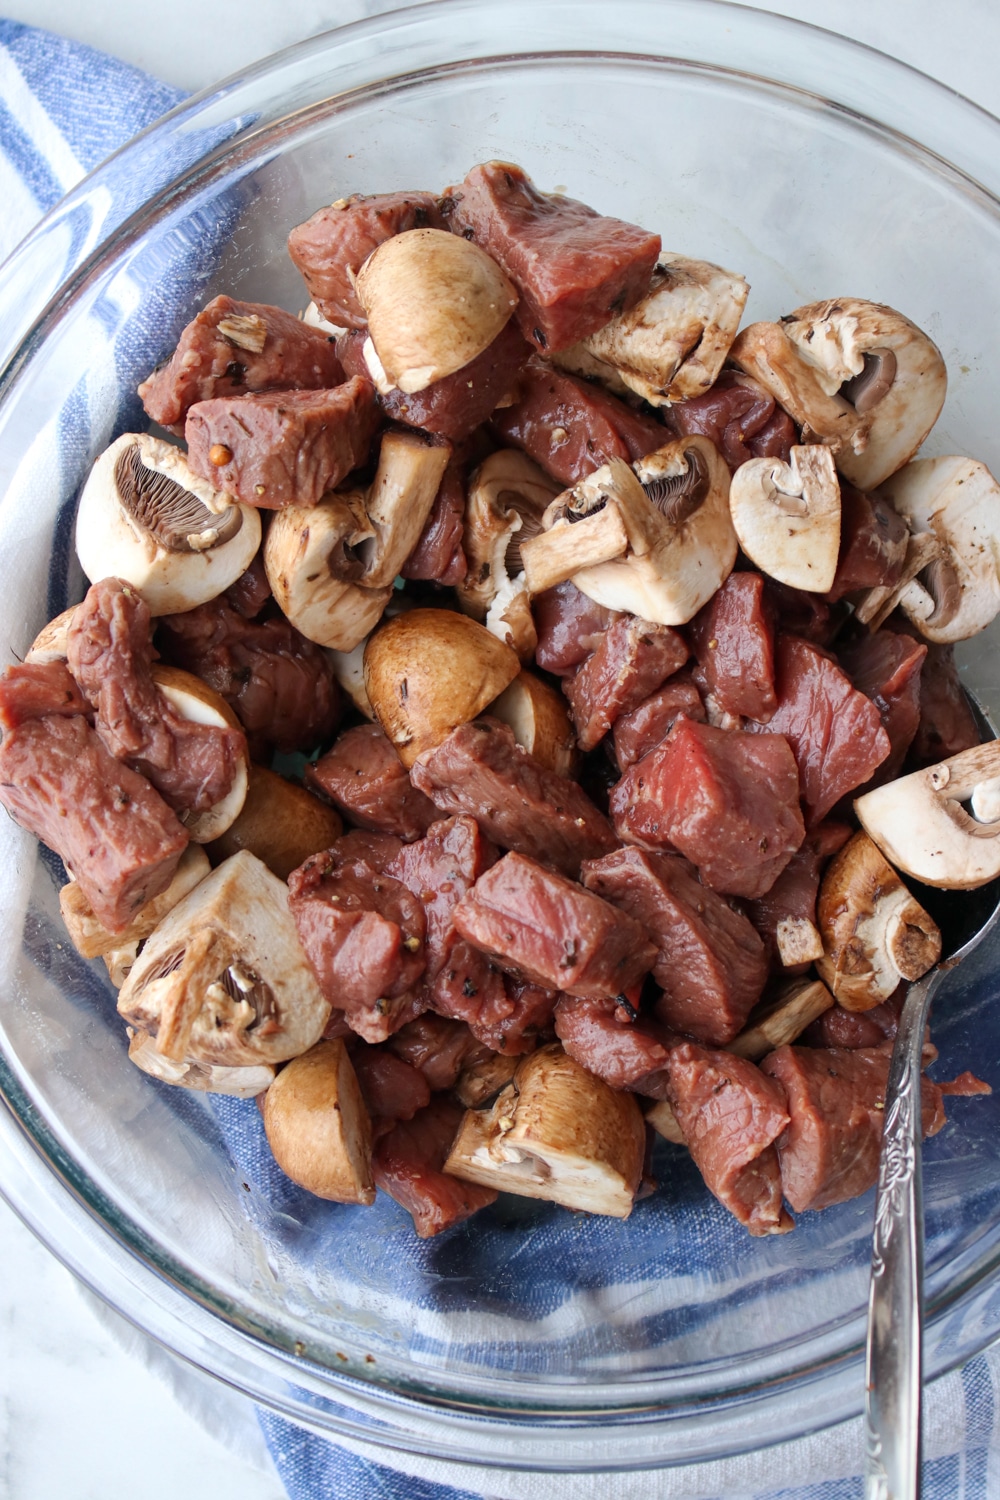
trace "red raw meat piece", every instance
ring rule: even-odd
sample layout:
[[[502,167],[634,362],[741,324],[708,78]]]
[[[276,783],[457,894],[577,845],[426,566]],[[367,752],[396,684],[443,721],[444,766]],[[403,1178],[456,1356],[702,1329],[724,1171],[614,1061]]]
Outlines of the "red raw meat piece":
[[[414,580],[432,580],[446,586],[455,586],[466,577],[468,566],[463,546],[465,502],[465,488],[461,468],[452,461],[446,470],[427,521],[415,548],[400,570],[404,578]]]
[[[473,167],[461,184],[450,189],[443,205],[452,230],[474,240],[495,259],[514,284],[522,298],[515,314],[525,337],[543,351],[561,351],[602,327],[615,315],[631,308],[647,291],[661,247],[660,237],[620,220],[599,215],[593,209],[565,196],[539,193],[522,169],[506,162],[494,161]]]
[[[466,1182],[442,1171],[463,1116],[462,1108],[445,1099],[435,1099],[409,1121],[398,1123],[375,1144],[372,1166],[375,1183],[412,1215],[417,1236],[424,1238],[431,1237],[465,1220],[480,1209],[494,1202],[498,1196],[496,1190]]]
[[[391,834],[405,841],[420,839],[440,815],[433,803],[414,787],[393,746],[378,725],[364,724],[347,730],[338,737],[330,751],[305,769],[305,779],[308,786],[323,793],[354,823],[367,830]]]
[[[709,438],[723,455],[731,471],[755,457],[777,457],[786,463],[798,436],[794,423],[765,390],[750,377],[733,370],[723,370],[710,390],[699,396],[675,403],[666,410],[664,423],[680,436],[703,435]]]
[[[666,1069],[672,1037],[661,1038],[651,1024],[617,999],[592,999],[562,995],[555,1009],[555,1031],[567,1054],[583,1067],[615,1088],[639,1092],[650,1097],[666,1098]]]
[[[734,572],[689,624],[688,634],[708,691],[726,713],[767,723],[776,708],[773,625],[764,595],[764,579],[760,574]]]
[[[672,676],[663,686],[630,712],[623,714],[616,720],[613,730],[615,757],[620,769],[624,771],[663,741],[680,715],[702,722],[706,722],[706,713],[701,696],[691,674],[687,672]]]
[[[90,706],[65,662],[58,660],[52,662],[18,663],[7,667],[0,677],[0,730],[9,731],[30,720],[52,715],[70,716],[90,713]]]
[[[907,635],[896,634],[881,628],[877,633],[864,635],[839,650],[839,659],[857,689],[875,704],[891,747],[889,753],[872,778],[871,785],[879,785],[898,776],[920,722],[920,694],[922,670],[928,647]]]
[[[824,597],[833,603],[854,592],[875,587],[894,587],[902,574],[909,532],[906,524],[889,502],[876,495],[865,495],[841,478],[841,538],[837,569],[832,587]]]
[[[535,658],[538,667],[561,676],[571,673],[592,653],[597,650],[606,632],[620,615],[592,601],[570,579],[535,596],[532,601],[532,609],[538,640]]]
[[[371,1046],[359,1041],[351,1048],[351,1059],[369,1116],[393,1121],[411,1119],[416,1112],[429,1104],[431,1095],[426,1079],[417,1069],[383,1045]]]
[[[688,656],[688,648],[682,636],[669,626],[649,623],[634,616],[622,614],[616,619],[605,633],[596,649],[562,685],[568,699],[580,749],[586,751],[595,748],[620,715],[634,708],[684,664]]]

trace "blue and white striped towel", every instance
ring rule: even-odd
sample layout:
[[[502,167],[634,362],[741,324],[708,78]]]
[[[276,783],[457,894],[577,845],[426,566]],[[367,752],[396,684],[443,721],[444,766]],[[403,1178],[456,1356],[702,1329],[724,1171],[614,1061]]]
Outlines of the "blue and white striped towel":
[[[506,1500],[534,1500],[542,1486],[553,1500],[778,1500],[861,1500],[861,1422],[845,1423],[813,1437],[725,1461],[639,1474],[540,1475],[479,1469],[325,1441],[266,1411],[258,1416],[271,1453],[292,1500],[474,1500],[480,1495],[502,1496]],[[0,260],[88,170],[182,98],[179,92],[104,55],[31,28],[0,20],[0,191],[5,207],[0,223]],[[1000,1355],[991,1352],[937,1383],[928,1391],[925,1493],[929,1500],[985,1500],[1000,1494]],[[279,1196],[284,1188],[262,1144],[256,1109],[218,1100],[215,1118],[235,1163],[264,1193]],[[177,315],[177,295],[169,278],[142,287],[145,320],[161,320],[160,335]],[[74,412],[59,414],[58,441],[62,463],[69,463],[74,445],[92,436],[85,393]],[[198,1378],[174,1371],[173,1381],[186,1389],[187,1400],[207,1414],[221,1398],[198,1399]],[[60,607],[68,569],[58,563],[50,578],[50,614]],[[207,265],[184,264],[187,294]],[[399,1275],[420,1275],[419,1246],[411,1265],[399,1268]],[[136,202],[154,186],[148,178],[135,186]],[[211,259],[215,241],[201,242],[197,254]],[[90,231],[96,244],[110,226],[98,223]],[[164,159],[163,182],[179,163]],[[189,149],[197,155],[205,145],[195,137]],[[155,1367],[164,1357],[150,1348],[149,1359]]]

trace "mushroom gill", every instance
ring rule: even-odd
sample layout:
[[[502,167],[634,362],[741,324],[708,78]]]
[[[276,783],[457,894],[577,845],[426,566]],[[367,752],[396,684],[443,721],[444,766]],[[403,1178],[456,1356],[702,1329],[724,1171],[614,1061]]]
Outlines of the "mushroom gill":
[[[238,533],[242,524],[242,512],[233,504],[221,513],[214,513],[194,494],[187,490],[168,475],[148,467],[143,463],[138,443],[123,448],[115,464],[114,477],[121,505],[132,519],[152,536],[159,545],[169,552],[202,552],[228,541]]]

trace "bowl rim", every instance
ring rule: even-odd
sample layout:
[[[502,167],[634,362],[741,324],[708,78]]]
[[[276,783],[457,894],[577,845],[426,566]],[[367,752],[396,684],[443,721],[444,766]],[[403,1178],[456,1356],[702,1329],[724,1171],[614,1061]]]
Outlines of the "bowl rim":
[[[266,1405],[325,1430],[372,1437],[366,1426],[358,1433],[359,1413],[381,1425],[384,1405],[395,1403],[411,1422],[413,1406],[432,1407],[442,1422],[447,1411],[460,1430],[470,1419],[477,1430],[502,1409],[509,1419],[543,1427],[556,1410],[563,1421],[584,1417],[591,1423],[604,1411],[634,1441],[636,1424],[648,1428],[650,1419],[670,1424],[672,1454],[655,1456],[654,1462],[671,1463],[759,1446],[759,1425],[742,1439],[734,1436],[737,1424],[730,1423],[723,1448],[704,1447],[706,1421],[725,1429],[724,1410],[752,1401],[759,1412],[793,1384],[800,1394],[804,1385],[823,1383],[824,1395],[813,1407],[799,1397],[797,1404],[816,1428],[861,1409],[861,1384],[858,1378],[856,1397],[850,1394],[860,1360],[863,1326],[856,1317],[846,1320],[854,1331],[845,1344],[792,1370],[715,1393],[709,1401],[636,1401],[639,1386],[655,1384],[660,1390],[670,1381],[623,1378],[587,1389],[587,1401],[568,1408],[555,1397],[565,1395],[565,1387],[534,1382],[534,1390],[547,1393],[542,1404],[483,1406],[442,1390],[422,1369],[419,1377],[397,1375],[387,1389],[369,1378],[359,1380],[325,1364],[309,1362],[307,1367],[275,1339],[275,1330],[256,1327],[213,1299],[210,1288],[192,1286],[182,1267],[157,1254],[136,1224],[119,1214],[117,1227],[108,1222],[106,1200],[93,1183],[89,1195],[80,1177],[86,1177],[42,1120],[33,1118],[29,1100],[0,1056],[0,1137],[15,1156],[18,1135],[52,1175],[53,1185],[89,1217],[95,1231],[86,1252],[56,1242],[46,1230],[45,1216],[23,1183],[12,1191],[0,1177],[0,1191],[53,1251],[107,1301],[122,1311],[101,1265],[99,1245],[101,1231],[153,1278],[148,1286],[168,1287],[170,1296],[193,1300],[209,1318],[223,1322],[240,1339],[277,1363],[273,1383],[252,1393]],[[241,93],[299,63],[394,30],[447,15],[495,9],[496,0],[427,0],[419,4],[334,28],[263,59],[242,72],[183,101],[94,170],[31,231],[0,270],[0,301],[48,234],[89,198],[122,162],[140,161],[149,143],[221,106],[237,114]],[[233,136],[201,157],[110,230],[88,253],[73,259],[57,290],[30,307],[30,321],[7,351],[0,350],[0,402],[14,390],[19,376],[56,322],[119,255],[138,240],[152,218],[196,184],[205,185],[231,161]],[[881,52],[800,21],[722,0],[623,0],[616,22],[624,10],[663,18],[667,13],[740,18],[740,26],[757,30],[762,38],[793,35],[811,47],[838,48],[840,57],[864,57],[887,77],[919,81],[920,92],[947,104],[964,132],[971,123],[1000,146],[1000,121],[956,91]],[[846,104],[773,77],[662,54],[564,48],[506,56],[505,61],[626,60],[705,68],[788,93],[806,95],[822,106],[851,114],[860,125],[888,135],[985,196],[993,212],[1000,214],[1000,165],[994,170],[995,186],[990,186],[978,136],[970,142],[966,165],[927,146],[901,128],[860,112],[855,99]],[[195,1340],[185,1337],[185,1319],[173,1313],[170,1335],[163,1338],[176,1352],[245,1390],[261,1381],[248,1375],[253,1358],[241,1360],[230,1349],[226,1368],[215,1368],[206,1351],[210,1341],[201,1326]],[[958,1303],[972,1301],[982,1282],[1000,1261],[1000,1252],[984,1267],[970,1265],[962,1281],[942,1290],[929,1308],[928,1326]],[[334,102],[426,79],[435,69],[422,68],[413,72],[375,77],[366,85],[333,92],[309,108],[328,110]],[[596,1465],[573,1456],[547,1464],[534,1457],[522,1467],[632,1467],[651,1460],[645,1448],[632,1463]],[[578,12],[581,3],[591,16],[604,6],[604,0],[543,0],[543,15]],[[448,67],[484,66],[497,54],[453,61]],[[941,1373],[969,1356],[962,1349],[934,1368]],[[442,1455],[462,1458],[462,1443],[448,1442]],[[690,1441],[676,1442],[680,1424],[689,1427]],[[309,1399],[303,1402],[289,1392],[297,1388],[309,1391]],[[773,1442],[793,1434],[777,1424]],[[398,1437],[381,1432],[377,1440],[391,1446]],[[262,139],[252,128],[240,145]],[[336,1400],[316,1402],[332,1386]],[[398,1445],[404,1447],[411,1438],[410,1429]],[[313,1371],[322,1375],[316,1391]],[[513,1466],[509,1454],[501,1464]],[[481,1450],[474,1461],[485,1462]]]

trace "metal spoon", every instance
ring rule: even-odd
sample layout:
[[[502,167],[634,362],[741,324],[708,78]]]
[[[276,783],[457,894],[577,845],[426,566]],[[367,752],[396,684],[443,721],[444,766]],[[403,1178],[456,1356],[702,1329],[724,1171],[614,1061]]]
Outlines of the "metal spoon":
[[[920,1500],[924,1228],[921,1171],[921,1100],[922,1046],[929,1007],[945,976],[975,949],[1000,919],[1000,885],[995,882],[974,892],[931,892],[925,886],[913,891],[943,929],[964,940],[954,953],[909,989],[900,1018],[888,1075],[873,1238],[866,1360],[866,1500]]]

